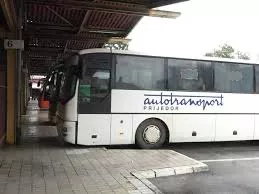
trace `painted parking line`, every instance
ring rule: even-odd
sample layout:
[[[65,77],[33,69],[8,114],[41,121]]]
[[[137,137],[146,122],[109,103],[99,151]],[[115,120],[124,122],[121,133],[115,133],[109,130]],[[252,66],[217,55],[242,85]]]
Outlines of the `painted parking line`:
[[[251,158],[235,158],[221,159],[207,160],[201,160],[199,161],[205,163],[214,162],[224,162],[239,161],[246,161],[259,160],[259,157],[253,157]]]

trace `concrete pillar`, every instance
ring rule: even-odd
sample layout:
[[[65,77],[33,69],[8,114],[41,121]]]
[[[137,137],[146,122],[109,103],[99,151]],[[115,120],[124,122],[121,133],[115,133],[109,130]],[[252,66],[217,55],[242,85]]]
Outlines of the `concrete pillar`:
[[[6,51],[4,50],[3,41],[4,40],[0,40],[0,145],[1,147],[4,145],[6,136],[6,97],[6,87],[7,89],[6,81],[7,83],[6,76],[7,72],[6,56]]]
[[[6,139],[6,143],[9,144],[15,144],[15,140],[16,118],[16,91],[15,87],[16,79],[16,68],[15,70],[16,64],[16,51],[14,50],[7,50],[7,96],[7,124]]]
[[[16,137],[20,135],[20,111],[21,107],[20,106],[21,92],[20,75],[22,63],[21,56],[21,51],[13,50],[8,50],[4,52],[6,52],[7,70],[7,98],[6,103],[7,109],[6,118],[7,116],[6,123],[6,143],[10,144],[14,144],[19,142],[19,138]],[[23,11],[22,7],[24,3],[23,0],[16,1],[4,0],[0,0],[0,7],[2,11],[4,18],[1,18],[6,25],[4,26],[0,26],[0,37],[4,39],[22,39],[22,15]],[[19,20],[17,23],[17,18]]]

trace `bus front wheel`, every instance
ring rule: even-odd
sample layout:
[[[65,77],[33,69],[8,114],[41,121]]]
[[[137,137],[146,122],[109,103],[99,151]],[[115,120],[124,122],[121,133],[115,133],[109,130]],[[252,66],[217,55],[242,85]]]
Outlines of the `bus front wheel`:
[[[136,143],[140,148],[145,149],[152,149],[161,147],[165,142],[166,140],[166,129],[164,125],[158,120],[154,119],[150,119],[141,123],[138,128],[136,132]]]

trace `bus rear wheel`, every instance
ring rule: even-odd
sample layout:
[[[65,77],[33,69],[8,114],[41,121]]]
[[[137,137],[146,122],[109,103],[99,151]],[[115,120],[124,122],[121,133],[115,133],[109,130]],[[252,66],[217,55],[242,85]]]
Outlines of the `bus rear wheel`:
[[[150,119],[141,123],[138,128],[136,132],[136,143],[140,148],[145,149],[152,149],[161,147],[165,142],[166,140],[166,129],[164,125],[158,120],[154,119]]]

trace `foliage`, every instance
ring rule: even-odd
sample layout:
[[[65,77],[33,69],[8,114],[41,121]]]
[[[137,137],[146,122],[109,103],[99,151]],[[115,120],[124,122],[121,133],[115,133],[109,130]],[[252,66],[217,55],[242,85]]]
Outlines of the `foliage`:
[[[221,45],[218,49],[214,49],[214,51],[210,53],[206,53],[205,56],[211,57],[228,58],[236,58],[240,59],[249,60],[250,58],[248,54],[239,51],[235,52],[235,50],[231,45],[225,44],[223,45]]]
[[[238,51],[237,54],[238,59],[240,59],[249,60],[250,58],[248,54]]]

